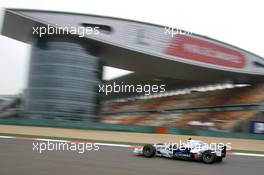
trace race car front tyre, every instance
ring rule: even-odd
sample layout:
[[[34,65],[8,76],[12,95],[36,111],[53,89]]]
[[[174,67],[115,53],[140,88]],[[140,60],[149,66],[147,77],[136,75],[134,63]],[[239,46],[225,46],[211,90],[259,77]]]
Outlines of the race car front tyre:
[[[204,163],[210,164],[214,162],[215,162],[216,158],[216,155],[210,151],[205,151],[202,156],[202,159]]]
[[[148,144],[144,146],[143,149],[143,156],[146,157],[150,158],[154,156],[156,154],[156,150],[154,146],[150,144]]]

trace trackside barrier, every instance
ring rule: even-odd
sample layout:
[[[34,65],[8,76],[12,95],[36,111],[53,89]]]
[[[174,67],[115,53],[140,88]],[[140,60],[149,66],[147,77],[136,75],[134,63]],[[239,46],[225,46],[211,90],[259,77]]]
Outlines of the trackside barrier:
[[[154,131],[155,133],[160,134],[166,134],[167,132],[167,128],[163,127],[156,127]]]
[[[15,125],[31,126],[54,127],[58,128],[81,129],[94,130],[117,131],[132,132],[149,133],[170,134],[183,135],[206,136],[217,137],[234,138],[253,139],[264,140],[264,135],[262,134],[237,133],[233,132],[227,132],[213,131],[205,130],[191,129],[169,128],[165,127],[145,126],[122,125],[116,124],[108,124],[95,122],[77,121],[53,120],[55,119],[41,119],[19,118],[0,118],[0,124]]]

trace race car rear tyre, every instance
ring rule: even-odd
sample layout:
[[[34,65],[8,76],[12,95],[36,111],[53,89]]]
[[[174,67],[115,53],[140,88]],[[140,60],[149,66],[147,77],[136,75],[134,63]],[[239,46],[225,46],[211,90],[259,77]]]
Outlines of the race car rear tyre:
[[[156,150],[154,146],[150,144],[148,144],[144,146],[143,149],[143,153],[144,157],[146,157],[150,158],[154,156],[156,154]]]
[[[222,157],[217,157],[216,160],[218,162],[222,162]]]
[[[216,155],[210,151],[205,151],[202,156],[202,159],[204,163],[210,164],[214,162],[215,162],[216,158]]]

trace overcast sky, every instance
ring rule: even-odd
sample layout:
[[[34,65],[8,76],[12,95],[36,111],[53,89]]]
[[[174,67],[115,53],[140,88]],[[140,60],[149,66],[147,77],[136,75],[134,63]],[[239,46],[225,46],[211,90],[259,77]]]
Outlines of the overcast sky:
[[[128,0],[65,0],[0,0],[0,8],[16,8],[37,9],[63,11],[83,13],[102,15],[136,20],[154,23],[182,29],[207,36],[235,45],[264,57],[264,46],[263,42],[264,36],[264,25],[263,21],[264,13],[264,1],[258,0],[221,0],[217,1],[209,0],[135,0],[128,1]],[[0,94],[12,94],[20,92],[26,85],[26,79],[28,68],[29,54],[30,46],[21,42],[10,39],[0,35],[0,80],[1,84],[0,89]],[[122,72],[114,70],[107,70],[107,78],[121,74]],[[1,10],[0,17],[0,23],[2,23],[3,12]]]

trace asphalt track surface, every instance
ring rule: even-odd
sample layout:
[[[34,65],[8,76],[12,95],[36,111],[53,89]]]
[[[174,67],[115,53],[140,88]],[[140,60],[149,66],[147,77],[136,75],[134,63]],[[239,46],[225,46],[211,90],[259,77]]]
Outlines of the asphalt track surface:
[[[222,162],[209,165],[198,162],[176,160],[172,160],[164,158],[151,158],[151,159],[133,155],[131,148],[124,148],[105,146],[100,146],[100,151],[90,151],[82,154],[72,151],[55,151],[40,153],[33,150],[32,141],[4,139],[0,138],[0,175],[77,175],[81,174],[90,175],[146,175],[176,175],[212,175],[256,175],[263,174],[264,161],[264,157],[253,157],[230,155]]]

